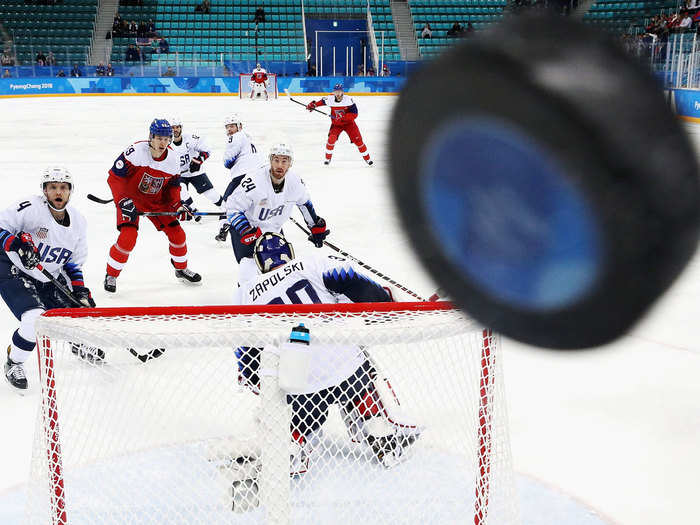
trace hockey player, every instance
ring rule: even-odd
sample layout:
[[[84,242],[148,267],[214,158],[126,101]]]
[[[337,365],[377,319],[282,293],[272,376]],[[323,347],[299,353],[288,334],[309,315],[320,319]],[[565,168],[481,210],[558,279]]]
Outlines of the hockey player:
[[[294,452],[290,466],[292,475],[305,472],[312,446],[320,441],[321,428],[327,418],[330,405],[338,404],[351,441],[368,445],[384,467],[390,468],[405,458],[406,451],[419,437],[420,429],[402,414],[394,393],[366,350],[355,345],[312,345],[307,348],[312,352],[311,367],[308,376],[314,381],[310,393],[287,395],[287,402],[293,407],[291,428]],[[386,289],[359,271],[349,261],[339,258],[314,255],[295,258],[293,247],[281,235],[269,232],[262,235],[255,244],[254,258],[263,275],[237,289],[234,303],[244,305],[333,303],[344,302],[388,302],[393,299]],[[236,349],[239,369],[239,382],[257,394],[259,384],[260,348],[242,346]],[[308,334],[300,333],[301,338],[308,340]]]
[[[180,171],[180,159],[171,148],[172,128],[166,119],[154,119],[149,128],[149,140],[134,143],[118,156],[109,172],[108,180],[116,208],[116,222],[119,235],[116,243],[110,248],[104,285],[106,292],[116,293],[116,278],[120,275],[137,240],[140,212],[178,212],[177,216],[148,216],[156,229],[165,233],[169,242],[169,250],[176,277],[186,283],[200,283],[201,275],[188,269],[186,235],[177,218],[184,220],[192,216],[192,209],[181,201],[179,177]]]
[[[362,155],[366,163],[371,166],[373,162],[370,158],[367,148],[363,141],[360,131],[355,122],[358,114],[358,109],[352,98],[344,94],[342,84],[339,83],[334,86],[333,94],[327,96],[317,101],[312,101],[306,106],[309,111],[313,111],[317,107],[325,105],[329,106],[331,111],[330,116],[332,121],[327,140],[324,164],[329,165],[332,158],[334,147],[339,136],[343,131],[347,134],[351,142],[355,144]]]
[[[7,380],[15,388],[25,390],[28,386],[23,364],[29,357],[35,346],[35,321],[44,311],[54,308],[70,308],[74,306],[39,269],[39,264],[61,283],[72,289],[72,295],[86,307],[94,307],[95,303],[83,279],[82,267],[87,259],[87,222],[77,209],[68,203],[75,190],[74,179],[67,169],[56,165],[44,170],[40,178],[43,195],[31,196],[0,212],[0,242],[3,248],[0,252],[0,294],[21,325],[12,335],[4,370]],[[104,354],[100,351],[92,357],[99,360]],[[78,348],[74,346],[74,352],[78,354]]]
[[[258,63],[252,73],[250,84],[251,90],[250,99],[257,98],[264,96],[265,100],[269,98],[267,90],[268,84],[268,76],[266,70],[262,68],[260,64]]]
[[[232,114],[224,120],[227,142],[223,158],[225,168],[230,170],[231,181],[224,194],[224,200],[233,192],[242,179],[244,174],[262,166],[266,163],[264,158],[257,153],[257,149],[249,135],[243,131],[243,124],[238,115]],[[215,239],[225,243],[230,227],[223,214],[220,224],[220,230]]]
[[[305,185],[297,173],[290,169],[293,163],[293,151],[288,145],[280,143],[272,146],[269,153],[269,163],[247,173],[226,199],[227,220],[231,227],[231,240],[236,258],[239,264],[239,285],[258,275],[258,269],[253,259],[253,244],[265,232],[280,232],[283,225],[291,215],[294,203],[298,206],[311,232],[308,238],[318,248],[323,247],[323,241],[330,232],[326,227],[326,221],[317,215]]]
[[[216,206],[221,206],[224,198],[214,189],[213,185],[205,172],[200,172],[203,162],[210,157],[210,149],[202,138],[197,135],[183,132],[183,125],[180,117],[174,117],[170,121],[173,132],[173,141],[171,146],[180,160],[181,200],[194,211],[193,200],[188,191],[190,184],[200,194],[204,195]],[[194,221],[199,221],[201,217],[197,216]]]

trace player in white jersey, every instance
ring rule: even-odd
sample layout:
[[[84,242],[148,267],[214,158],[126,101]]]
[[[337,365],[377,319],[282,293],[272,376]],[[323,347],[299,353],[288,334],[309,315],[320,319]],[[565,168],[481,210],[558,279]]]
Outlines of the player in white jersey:
[[[231,180],[224,194],[224,201],[238,185],[245,174],[265,164],[265,159],[259,154],[249,135],[243,131],[243,124],[238,115],[232,114],[226,118],[224,122],[227,138],[227,142],[223,159],[224,165],[230,172]],[[221,217],[219,234],[214,238],[218,241],[225,242],[230,228],[225,216]]]
[[[338,405],[351,440],[369,445],[383,466],[390,468],[405,458],[407,449],[419,438],[420,429],[401,412],[395,395],[386,378],[381,375],[367,348],[351,345],[310,344],[308,348],[310,368],[303,393],[292,392],[286,397],[293,410],[291,428],[294,454],[290,468],[293,475],[304,472],[314,445],[320,441],[321,428],[327,418],[330,405]],[[237,289],[235,303],[245,305],[333,303],[344,302],[390,302],[392,296],[381,286],[359,270],[350,262],[341,258],[312,255],[295,258],[293,248],[281,235],[267,232],[259,238],[254,249],[255,262],[263,273]],[[239,369],[239,382],[257,394],[259,383],[260,348],[241,346],[236,349]],[[297,326],[292,333],[292,339],[309,342],[309,334]]]
[[[293,151],[288,145],[279,143],[271,147],[269,157],[269,163],[245,175],[232,192],[226,196],[225,205],[228,222],[231,226],[231,240],[236,258],[239,264],[239,285],[257,275],[258,270],[253,259],[253,246],[257,238],[265,232],[281,232],[284,224],[289,218],[295,205],[299,208],[311,232],[308,238],[316,247],[321,248],[326,237],[330,232],[326,227],[326,221],[317,215],[306,187],[297,173],[290,169],[293,163]]]
[[[258,63],[252,73],[250,82],[251,92],[250,97],[251,99],[264,97],[267,101],[269,97],[267,90],[269,84],[267,71]]]
[[[223,199],[220,193],[215,190],[208,176],[204,171],[200,172],[203,162],[209,158],[211,151],[204,139],[193,133],[183,133],[183,126],[182,119],[176,116],[169,120],[173,133],[173,139],[171,146],[180,160],[181,201],[193,210],[197,212],[192,198],[189,193],[190,184],[200,194],[205,196],[216,206],[221,206]],[[194,221],[199,222],[201,217],[197,216]]]
[[[54,166],[46,169],[41,176],[42,196],[31,196],[0,212],[0,243],[3,249],[0,253],[0,294],[21,325],[12,335],[5,367],[5,376],[13,387],[23,390],[28,386],[23,364],[29,357],[35,346],[35,321],[44,311],[54,308],[75,307],[40,270],[40,266],[63,284],[72,289],[73,296],[86,307],[96,306],[84,282],[82,269],[87,257],[87,222],[77,209],[68,203],[75,188],[71,174],[63,167]]]

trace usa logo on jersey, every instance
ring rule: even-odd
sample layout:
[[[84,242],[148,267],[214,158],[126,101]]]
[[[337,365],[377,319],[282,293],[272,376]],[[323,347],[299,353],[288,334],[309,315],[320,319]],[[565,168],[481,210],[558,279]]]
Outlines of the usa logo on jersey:
[[[155,177],[146,172],[144,172],[143,176],[139,184],[139,189],[142,193],[149,194],[155,194],[159,192],[163,186],[164,181],[164,177]]]

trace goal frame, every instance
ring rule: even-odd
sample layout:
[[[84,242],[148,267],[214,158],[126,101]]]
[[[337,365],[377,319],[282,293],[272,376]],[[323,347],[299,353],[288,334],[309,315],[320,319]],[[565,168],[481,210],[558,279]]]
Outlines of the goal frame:
[[[440,311],[457,309],[451,302],[406,302],[400,303],[300,304],[296,305],[230,306],[127,307],[74,309],[55,309],[44,312],[43,317],[62,317],[79,318],[90,317],[101,318],[123,316],[182,316],[240,314],[309,314],[329,312],[342,313],[410,311]],[[496,364],[493,350],[494,332],[485,328],[480,331],[482,340],[478,391],[480,396],[477,427],[477,469],[475,483],[474,525],[483,525],[487,524],[490,484],[490,456],[492,449],[492,431],[493,399],[488,395],[496,373]],[[41,387],[44,391],[42,398],[47,408],[43,412],[43,431],[50,445],[45,452],[48,456],[50,496],[55,513],[52,517],[52,524],[65,525],[69,523],[67,515],[61,454],[61,435],[58,422],[60,410],[57,400],[56,381],[53,371],[54,354],[48,337],[38,338],[37,351]]]
[[[249,73],[239,73],[239,86],[238,93],[240,99],[248,99],[251,91],[250,87],[250,81],[253,75]],[[269,97],[271,99],[277,99],[279,95],[278,88],[277,75],[274,73],[267,73],[269,84],[267,88]]]

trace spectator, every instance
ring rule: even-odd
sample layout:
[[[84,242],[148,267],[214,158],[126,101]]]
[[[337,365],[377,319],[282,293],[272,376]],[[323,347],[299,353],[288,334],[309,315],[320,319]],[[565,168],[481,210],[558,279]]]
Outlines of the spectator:
[[[376,76],[376,73],[372,65],[370,64],[367,70],[367,72],[366,76]]]
[[[317,75],[317,70],[315,65],[313,64],[311,64],[307,71],[306,76],[313,77]]]
[[[64,70],[60,68],[56,76],[59,77],[64,77],[66,76]]]
[[[136,28],[137,37],[142,38],[146,37],[147,29],[147,24],[145,21],[141,21],[137,23],[137,30]]]
[[[465,36],[471,36],[474,32],[475,30],[471,22],[467,22],[467,28],[466,26]]]
[[[10,73],[9,69],[6,68],[3,73],[2,78],[9,78],[11,77],[11,73]]]
[[[105,76],[106,74],[106,70],[103,62],[100,61],[98,65],[96,67],[95,72],[96,76]]]
[[[255,12],[254,19],[254,23],[256,24],[265,22],[265,14],[264,7],[259,5]]]
[[[386,64],[383,64],[381,76],[386,77],[391,76],[391,73],[388,64],[384,63]]]
[[[105,76],[114,76],[114,73],[111,62],[110,64],[109,62],[108,64],[105,71]]]
[[[172,66],[168,66],[166,72],[163,73],[163,76],[166,77],[174,77],[176,76],[176,72],[172,69]]]
[[[688,12],[687,11],[683,11],[682,18],[679,24],[679,30],[683,31],[691,28],[693,22],[692,18]]]
[[[360,63],[357,68],[357,71],[356,76],[360,76],[361,77],[365,76],[365,74],[364,67],[362,63]]]
[[[201,12],[199,13],[209,14],[211,8],[210,4],[210,0],[203,0],[203,2],[195,7],[195,12]]]
[[[431,28],[429,23],[426,23],[423,28],[421,33],[421,37],[425,39],[430,38],[432,38],[432,28]]]
[[[42,66],[46,65],[46,57],[42,51],[39,51],[36,56],[36,64],[40,66]]]
[[[74,64],[74,65],[70,73],[70,76],[73,77],[80,77],[83,75],[82,74],[77,64]]]
[[[11,51],[5,50],[0,58],[0,65],[5,66],[14,66],[15,62],[13,57],[10,52]]]
[[[140,61],[140,53],[134,44],[129,44],[125,54],[125,62],[136,62]]]
[[[447,36],[450,37],[460,37],[463,31],[463,28],[459,22],[455,22],[451,28],[447,31]]]
[[[169,44],[165,38],[161,38],[158,45],[159,50],[159,54],[160,53],[166,54],[169,53]]]
[[[154,22],[153,19],[149,19],[149,21],[147,27],[147,36],[153,37],[156,36],[156,27]]]
[[[128,28],[128,34],[133,36],[137,34],[138,30],[138,24],[133,20],[129,23]]]
[[[49,51],[46,57],[45,64],[45,65],[49,66],[53,66],[56,65],[56,60],[55,56],[52,51]]]
[[[118,12],[115,15],[113,22],[112,31],[112,32],[114,36],[120,36],[122,32],[122,19]]]

